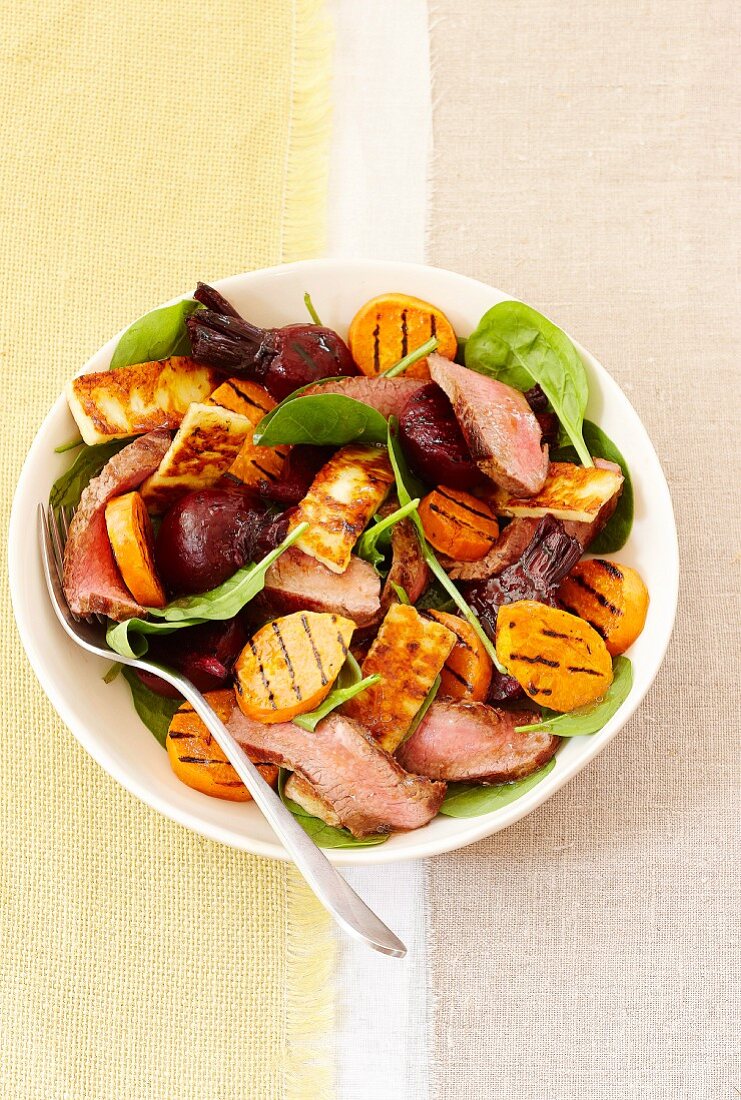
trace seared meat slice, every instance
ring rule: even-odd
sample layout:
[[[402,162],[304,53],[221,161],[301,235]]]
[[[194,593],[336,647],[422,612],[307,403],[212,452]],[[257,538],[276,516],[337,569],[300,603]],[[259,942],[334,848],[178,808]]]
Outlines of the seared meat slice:
[[[432,378],[447,394],[473,457],[481,471],[503,488],[526,497],[537,493],[544,484],[548,468],[548,449],[542,447],[540,426],[525,397],[522,393],[500,382],[434,354],[428,360]]]
[[[392,415],[399,418],[404,407],[410,397],[426,384],[424,380],[408,378],[369,378],[360,376],[346,378],[323,384],[318,384],[306,390],[302,396],[319,393],[331,393],[340,394],[373,407],[387,419]]]
[[[291,547],[268,569],[260,602],[272,612],[284,614],[299,610],[338,614],[353,620],[359,628],[375,622],[380,612],[380,578],[371,564],[353,555],[345,573],[337,574],[296,547]]]
[[[434,702],[418,728],[396,753],[402,766],[419,774],[448,781],[477,781],[489,783],[501,783],[523,778],[539,768],[553,756],[560,742],[559,738],[544,732],[517,733],[515,727],[534,722],[534,714],[528,710],[507,711],[494,708],[482,703],[446,702]]]
[[[112,553],[105,522],[105,505],[111,499],[135,489],[158,468],[170,445],[170,434],[160,428],[138,438],[114,456],[84,490],[72,522],[64,556],[64,591],[71,610],[77,615],[100,613],[118,621],[145,614],[144,610],[135,600],[124,583]]]
[[[392,561],[381,595],[381,608],[385,614],[391,604],[398,601],[398,597],[393,587],[393,583],[403,588],[413,605],[420,598],[429,581],[429,569],[422,555],[415,527],[409,519],[404,519],[394,525],[391,536]]]
[[[498,539],[484,557],[475,562],[454,562],[446,569],[453,580],[481,580],[496,575],[517,562],[532,540],[541,520],[533,518],[519,518],[511,521],[501,532]]]
[[[330,806],[340,823],[356,837],[420,828],[436,815],[445,793],[445,784],[406,773],[391,755],[381,749],[370,733],[356,722],[335,712],[320,722],[314,732],[308,732],[294,723],[263,724],[246,717],[236,706],[227,724],[231,732],[249,753],[257,753],[260,759],[289,768],[311,783],[318,797]]]
[[[498,609],[501,605],[527,599],[535,600],[556,607],[556,591],[558,585],[582,555],[582,546],[576,537],[567,534],[562,522],[547,514],[538,522],[534,536],[517,562],[509,566],[500,573],[485,580],[469,582],[463,585],[464,594],[492,638],[495,634]]]
[[[340,819],[327,801],[319,796],[314,788],[302,775],[295,773],[291,773],[286,780],[284,788],[284,795],[305,810],[310,816],[315,817],[336,828],[341,826]]]

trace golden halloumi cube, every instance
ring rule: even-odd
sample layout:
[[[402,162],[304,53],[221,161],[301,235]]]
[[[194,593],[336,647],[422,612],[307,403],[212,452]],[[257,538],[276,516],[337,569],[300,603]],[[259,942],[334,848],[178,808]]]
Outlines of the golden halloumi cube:
[[[217,405],[193,403],[185,415],[179,429],[159,467],[141,486],[140,491],[149,512],[162,513],[179,497],[190,490],[213,486],[229,469],[245,440],[253,429],[245,417]]]
[[[157,428],[175,429],[179,426],[191,403],[205,400],[218,384],[220,375],[215,370],[188,357],[172,357],[167,359],[82,375],[67,382],[66,394],[70,409],[85,443],[90,445],[144,433]]]
[[[211,395],[208,401],[229,409],[246,417],[254,428],[277,403],[263,386],[248,380],[234,377],[226,380]],[[249,437],[245,442],[228,472],[248,486],[257,487],[262,480],[276,480],[282,473],[289,447],[257,447]]]
[[[370,445],[352,444],[342,448],[320,469],[303,500],[299,504],[290,524],[291,531],[300,523],[308,522],[310,526],[294,545],[336,573],[343,573],[350,564],[352,550],[358,538],[383,501],[395,478],[386,451]]]
[[[394,603],[387,613],[362,665],[363,677],[378,674],[381,679],[343,705],[342,712],[369,729],[387,752],[394,752],[403,740],[456,642],[456,635],[441,623],[422,617],[413,606]]]
[[[549,465],[547,477],[542,489],[530,498],[519,498],[499,488],[488,500],[497,514],[516,517],[541,517],[549,513],[559,519],[569,521],[592,522],[603,507],[622,488],[623,478],[618,467],[582,467],[571,463],[553,462]]]

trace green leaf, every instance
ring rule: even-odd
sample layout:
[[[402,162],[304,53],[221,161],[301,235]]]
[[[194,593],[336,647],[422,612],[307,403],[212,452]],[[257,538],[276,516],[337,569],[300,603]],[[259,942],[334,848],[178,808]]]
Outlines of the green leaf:
[[[632,665],[629,659],[621,655],[615,658],[613,664],[613,680],[606,694],[599,700],[570,712],[561,713],[542,708],[541,721],[517,728],[518,732],[546,731],[564,737],[591,735],[600,731],[614,715],[630,693],[633,681]]]
[[[314,710],[294,717],[293,722],[309,732],[313,732],[320,721],[332,711],[347,701],[353,698],[381,679],[380,675],[373,675],[362,679],[360,670],[356,660],[348,653],[348,659],[339,674],[335,685],[323,702]]]
[[[504,301],[495,306],[484,315],[466,344],[465,363],[467,367],[494,378],[523,392],[538,383],[566,431],[584,466],[593,465],[582,435],[582,423],[588,399],[588,383],[585,368],[572,343],[563,331],[531,307],[515,301]]]
[[[614,553],[620,550],[625,544],[631,532],[634,514],[634,495],[631,477],[626,461],[617,447],[600,427],[589,420],[585,420],[583,424],[584,439],[591,455],[617,463],[621,468],[624,478],[624,484],[614,513],[604,528],[588,547],[589,553],[599,554]],[[578,462],[578,455],[571,445],[562,446],[550,456],[553,461]]]
[[[113,662],[103,677],[103,682],[108,685],[116,680],[124,667],[120,662]]]
[[[407,368],[433,352],[438,346],[438,338],[432,337],[408,354],[395,364],[388,368],[382,373],[381,377],[391,378],[395,377],[403,373]]]
[[[78,437],[58,446],[54,448],[54,452],[58,454],[64,453],[70,450],[76,449],[83,444],[82,438],[78,436]]]
[[[131,441],[131,439],[119,439],[108,442],[85,447],[76,457],[70,468],[55,481],[50,491],[49,506],[55,510],[63,507],[76,508],[79,503],[82,492],[93,478],[98,474],[109,460]]]
[[[482,626],[478,618],[440,564],[428,543],[418,513],[415,511],[410,514],[410,518],[415,527],[423,556],[430,570],[442,589],[447,593],[458,609],[473,628],[496,667],[500,672],[507,673],[497,658],[494,645]],[[391,465],[395,475],[397,496],[402,505],[410,502],[411,498],[408,486],[411,478],[398,438],[398,424],[393,416],[389,421],[387,443]]]
[[[152,691],[142,683],[132,668],[124,667],[121,672],[129,686],[136,712],[144,724],[154,735],[160,744],[164,747],[169,726],[173,716],[182,704],[183,700],[164,697]]]
[[[439,812],[447,816],[458,818],[476,817],[497,810],[521,797],[535,786],[552,771],[556,764],[556,759],[552,758],[547,764],[530,775],[514,782],[488,786],[470,783],[452,783],[448,785],[447,793]]]
[[[132,618],[120,623],[110,624],[106,636],[107,643],[116,652],[125,656],[142,657],[148,648],[144,635],[155,634],[167,635],[178,629],[198,625],[207,621],[231,619],[263,589],[266,572],[270,566],[306,529],[309,524],[303,523],[294,528],[278,547],[265,556],[260,563],[244,566],[222,584],[206,593],[175,600],[162,609],[149,608],[148,611],[157,621]]]
[[[433,579],[427,587],[415,605],[419,611],[433,609],[441,611],[454,612],[457,606],[450,596],[447,590],[443,588],[436,579]]]
[[[439,691],[441,684],[441,678],[439,674],[433,682],[422,704],[414,717],[410,726],[403,740],[407,741],[418,728],[434,701]]]
[[[398,522],[417,510],[419,503],[419,498],[409,501],[387,516],[381,519],[366,530],[357,542],[354,553],[358,556],[372,564],[378,572],[385,559],[385,554],[381,552],[383,545],[383,536]]]
[[[167,358],[171,356],[187,356],[191,354],[191,347],[185,323],[186,318],[203,307],[198,301],[185,299],[172,305],[159,308],[146,314],[133,323],[122,335],[115,349],[110,366],[112,370],[131,365]]]
[[[379,834],[363,838],[356,838],[346,829],[333,827],[310,815],[300,806],[285,796],[284,791],[285,782],[288,774],[285,770],[281,770],[279,778],[279,791],[282,801],[301,825],[304,830],[314,841],[318,847],[335,849],[376,846],[385,842],[389,837],[385,834]]]
[[[455,362],[465,366],[465,353],[467,342],[467,338],[457,337],[457,348],[455,358]]]
[[[313,304],[311,297],[308,291],[304,293],[304,303],[312,321],[314,324],[321,327],[322,323]]]
[[[310,444],[322,446],[341,446],[352,442],[385,443],[387,426],[385,418],[370,406],[342,394],[312,394],[287,400],[273,410],[258,424],[253,437],[254,442],[261,446],[272,446],[280,444]]]
[[[404,587],[393,581],[391,581],[391,586],[400,602],[400,603],[408,606],[412,605],[410,599]]]

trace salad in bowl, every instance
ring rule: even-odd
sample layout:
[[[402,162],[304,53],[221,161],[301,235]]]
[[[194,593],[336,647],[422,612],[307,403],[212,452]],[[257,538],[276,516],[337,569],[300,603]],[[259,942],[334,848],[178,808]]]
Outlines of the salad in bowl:
[[[331,300],[333,326],[322,324],[324,281],[288,323],[260,327],[238,299],[202,283],[190,297],[145,315],[118,338],[109,361],[69,381],[64,398],[80,435],[59,449],[70,462],[51,487],[48,504],[70,520],[64,563],[64,593],[74,614],[106,616],[113,654],[152,657],[191,678],[318,845],[334,848],[374,847],[450,819],[492,816],[545,788],[572,741],[597,735],[628,709],[634,681],[631,654],[649,615],[649,585],[623,552],[633,539],[634,493],[628,461],[590,411],[590,377],[582,356],[567,335],[531,307],[503,298],[463,328],[444,300],[379,287],[341,318]],[[125,679],[135,711],[165,749],[172,774],[190,799],[242,804],[251,797],[195,713],[162,679],[113,664],[103,677],[114,693]]]

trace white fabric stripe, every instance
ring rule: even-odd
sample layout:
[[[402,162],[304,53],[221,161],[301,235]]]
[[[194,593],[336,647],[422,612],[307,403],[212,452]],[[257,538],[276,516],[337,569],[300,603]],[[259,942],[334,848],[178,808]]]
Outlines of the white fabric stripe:
[[[335,24],[334,117],[329,186],[328,256],[424,261],[428,163],[431,151],[432,123],[427,4],[422,0],[329,0]],[[431,1009],[428,962],[428,932],[424,864],[418,862],[372,868],[350,868],[344,873],[350,883],[407,944],[409,954],[403,961],[382,957],[340,935],[338,945],[336,1060],[338,1100],[430,1100],[428,1061]]]

